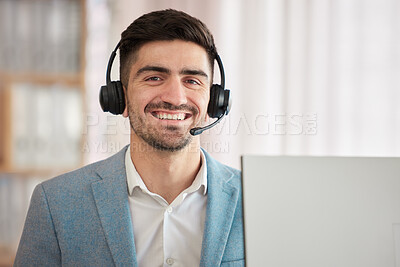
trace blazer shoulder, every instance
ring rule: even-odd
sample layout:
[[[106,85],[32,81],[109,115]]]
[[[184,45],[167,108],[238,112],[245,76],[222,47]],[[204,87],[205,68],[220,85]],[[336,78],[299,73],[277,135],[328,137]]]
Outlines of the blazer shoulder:
[[[102,179],[103,173],[105,177],[111,171],[116,170],[125,171],[125,166],[124,159],[127,146],[120,151],[116,154],[106,159],[96,162],[90,164],[69,172],[60,175],[43,182],[42,185],[45,191],[48,191],[45,189],[57,188],[62,187],[66,189],[69,187],[78,188],[92,183],[101,179]]]

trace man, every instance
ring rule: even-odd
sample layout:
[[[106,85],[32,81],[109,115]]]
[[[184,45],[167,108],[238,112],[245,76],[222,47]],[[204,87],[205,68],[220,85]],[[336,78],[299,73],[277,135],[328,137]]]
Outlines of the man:
[[[33,194],[15,262],[15,266],[217,266],[244,266],[244,261],[240,172],[217,162],[201,149],[199,137],[190,135],[190,130],[203,124],[206,119],[212,81],[214,61],[217,55],[212,35],[202,22],[182,12],[171,10],[165,10],[146,14],[134,21],[121,35],[120,58],[120,73],[126,104],[122,115],[129,118],[131,126],[130,145],[112,157],[47,181],[37,186]]]

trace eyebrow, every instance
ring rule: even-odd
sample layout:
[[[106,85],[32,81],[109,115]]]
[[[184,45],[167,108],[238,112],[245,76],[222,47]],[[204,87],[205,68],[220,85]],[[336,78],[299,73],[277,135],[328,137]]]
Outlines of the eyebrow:
[[[188,69],[184,69],[180,71],[180,74],[186,75],[201,76],[202,76],[208,79],[208,75],[203,71],[202,70]]]
[[[168,69],[163,67],[155,66],[145,66],[137,71],[135,77],[136,75],[136,77],[145,72],[150,72],[150,71],[163,73],[168,74],[169,74],[172,72]]]
[[[137,71],[135,77],[136,77],[145,72],[158,72],[167,74],[171,74],[171,70],[167,68],[158,66],[153,66],[149,65],[141,68]],[[183,68],[180,72],[181,75],[187,75],[202,76],[208,79],[208,75],[203,71],[202,70]]]

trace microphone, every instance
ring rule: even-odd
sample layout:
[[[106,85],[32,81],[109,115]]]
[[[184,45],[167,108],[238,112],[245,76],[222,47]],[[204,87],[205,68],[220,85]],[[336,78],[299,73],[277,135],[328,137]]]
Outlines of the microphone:
[[[219,116],[217,120],[210,124],[206,126],[202,127],[197,127],[190,129],[190,133],[193,137],[194,136],[201,134],[204,131],[209,129],[215,126],[225,115],[225,113],[224,113],[220,116]]]

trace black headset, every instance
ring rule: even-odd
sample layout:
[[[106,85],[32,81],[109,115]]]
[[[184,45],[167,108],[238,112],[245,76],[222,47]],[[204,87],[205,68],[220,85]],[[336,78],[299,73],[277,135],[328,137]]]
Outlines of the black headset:
[[[213,84],[210,89],[210,98],[207,111],[208,115],[212,118],[219,118],[211,124],[204,127],[197,127],[190,130],[191,135],[197,135],[217,124],[223,117],[229,113],[231,105],[230,96],[230,90],[225,89],[225,75],[223,65],[221,59],[217,53],[216,58],[220,72],[221,84]],[[115,115],[122,114],[125,108],[125,99],[123,87],[121,81],[111,81],[111,70],[113,62],[116,56],[116,52],[120,46],[121,42],[119,42],[111,54],[107,67],[106,78],[106,85],[101,86],[99,98],[101,107],[104,112],[109,112]]]

